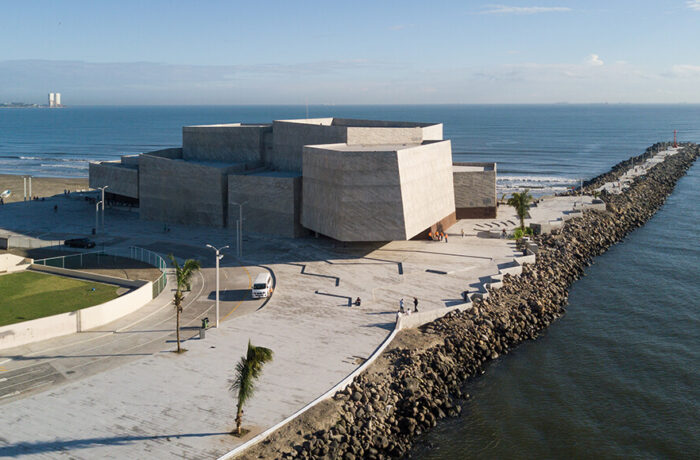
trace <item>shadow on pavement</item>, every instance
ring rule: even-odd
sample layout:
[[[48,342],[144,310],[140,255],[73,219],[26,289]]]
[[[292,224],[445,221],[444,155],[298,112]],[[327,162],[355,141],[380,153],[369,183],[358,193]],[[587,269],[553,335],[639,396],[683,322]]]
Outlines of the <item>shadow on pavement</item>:
[[[144,436],[128,436],[100,437],[70,440],[61,440],[29,443],[25,442],[15,444],[11,444],[0,447],[0,457],[13,457],[35,453],[64,452],[70,450],[83,449],[101,445],[110,446],[126,445],[138,441],[164,439],[168,441],[172,439],[199,437],[204,437],[231,434],[227,432],[214,432],[210,433],[190,433],[166,435]]]

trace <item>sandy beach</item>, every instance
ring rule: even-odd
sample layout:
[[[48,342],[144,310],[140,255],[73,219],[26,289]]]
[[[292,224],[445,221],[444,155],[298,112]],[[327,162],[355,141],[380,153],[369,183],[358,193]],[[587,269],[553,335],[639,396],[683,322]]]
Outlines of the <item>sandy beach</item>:
[[[73,191],[83,190],[88,188],[88,178],[56,178],[32,177],[32,196],[47,197],[62,193],[67,189]],[[4,203],[23,201],[24,191],[23,176],[19,175],[0,175],[0,192],[7,190],[13,192],[9,198],[4,198]]]

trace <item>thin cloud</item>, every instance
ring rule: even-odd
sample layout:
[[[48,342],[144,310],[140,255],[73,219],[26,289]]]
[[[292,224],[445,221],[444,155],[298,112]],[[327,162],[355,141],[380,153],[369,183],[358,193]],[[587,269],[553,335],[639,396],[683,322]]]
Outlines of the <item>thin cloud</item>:
[[[689,0],[687,1],[686,2],[686,6],[690,9],[696,11],[700,11],[700,0]]]
[[[591,66],[597,67],[605,65],[604,64],[604,63],[598,54],[590,54],[586,60],[586,63]]]
[[[523,7],[504,5],[487,5],[485,10],[480,12],[480,14],[506,14],[527,15],[543,13],[562,12],[567,12],[572,10],[568,7],[549,7],[535,6]],[[700,0],[693,0],[696,2],[700,5]]]
[[[691,78],[700,76],[700,65],[692,65],[683,64],[677,65],[672,66],[670,76],[679,77],[685,77],[683,78],[691,77]]]

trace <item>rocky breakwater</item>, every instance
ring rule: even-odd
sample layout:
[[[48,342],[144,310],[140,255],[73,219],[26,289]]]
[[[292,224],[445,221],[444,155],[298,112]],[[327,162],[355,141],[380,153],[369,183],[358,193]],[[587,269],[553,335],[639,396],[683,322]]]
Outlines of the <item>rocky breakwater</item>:
[[[699,146],[687,145],[678,154],[651,168],[645,176],[637,178],[629,189],[619,195],[604,195],[608,211],[586,211],[582,218],[573,219],[550,234],[535,238],[540,248],[536,264],[525,266],[521,276],[505,276],[503,288],[492,292],[489,298],[477,303],[468,311],[452,313],[417,330],[402,331],[391,346],[369,369],[333,398],[305,413],[299,419],[242,455],[247,458],[281,458],[374,459],[401,458],[407,456],[416,437],[435,426],[440,419],[461,414],[460,401],[469,396],[462,393],[462,385],[469,378],[482,373],[489,361],[503,355],[523,341],[536,338],[548,325],[564,313],[570,285],[581,276],[594,257],[646,222],[662,205],[680,178],[700,154]],[[605,179],[601,177],[588,182],[591,188]]]

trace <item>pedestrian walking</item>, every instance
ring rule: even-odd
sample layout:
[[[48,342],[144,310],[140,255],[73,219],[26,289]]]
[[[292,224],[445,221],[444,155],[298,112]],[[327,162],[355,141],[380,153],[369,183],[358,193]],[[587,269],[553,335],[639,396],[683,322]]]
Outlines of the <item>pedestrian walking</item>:
[[[465,234],[463,227],[461,230],[461,237],[464,238]]]
[[[58,207],[57,205],[54,205],[54,211],[56,214]]]
[[[448,241],[448,237],[447,234],[444,235],[445,243],[449,242]]]
[[[401,298],[399,304],[400,307],[399,310],[402,314],[403,313],[405,312],[404,305],[404,300],[405,299]]]
[[[419,303],[417,298],[415,296],[413,300],[414,306],[414,311],[417,312],[418,312],[418,303]]]

